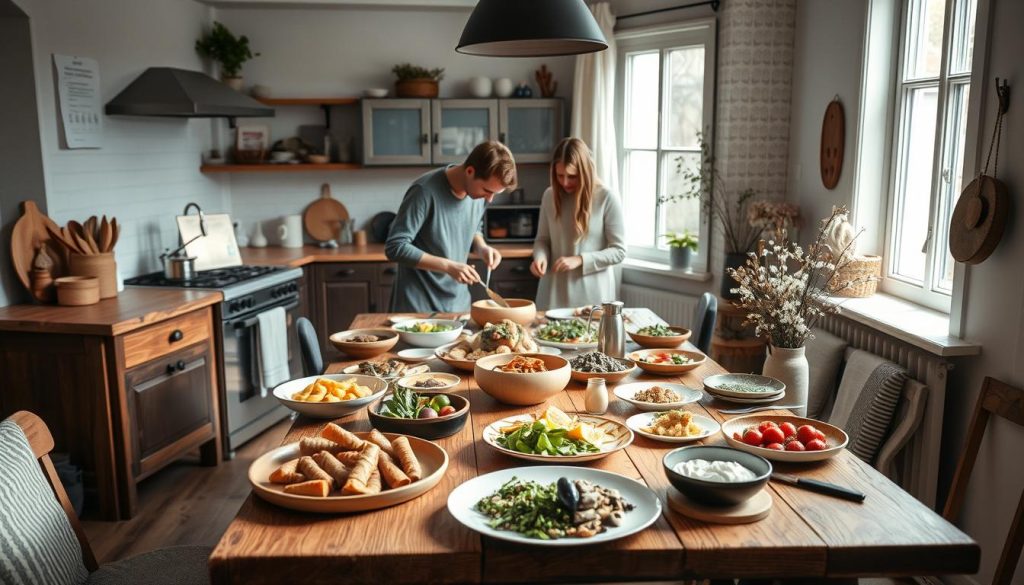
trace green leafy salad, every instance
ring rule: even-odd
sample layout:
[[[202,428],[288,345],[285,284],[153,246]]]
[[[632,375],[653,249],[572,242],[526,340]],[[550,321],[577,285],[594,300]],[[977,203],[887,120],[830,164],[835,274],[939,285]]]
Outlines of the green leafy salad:
[[[662,337],[675,336],[681,335],[679,332],[669,329],[667,325],[659,324],[657,325],[649,326],[641,328],[636,332],[641,335]]]
[[[595,335],[595,329],[592,325],[589,331],[586,322],[578,320],[561,320],[549,323],[539,328],[536,333],[537,337],[543,340],[556,342],[569,343],[589,343],[594,341]]]
[[[539,420],[531,424],[527,423],[497,437],[495,441],[499,446],[522,453],[555,456],[568,456],[600,452],[600,448],[587,440],[568,436],[574,431],[564,428],[550,428],[543,421]]]

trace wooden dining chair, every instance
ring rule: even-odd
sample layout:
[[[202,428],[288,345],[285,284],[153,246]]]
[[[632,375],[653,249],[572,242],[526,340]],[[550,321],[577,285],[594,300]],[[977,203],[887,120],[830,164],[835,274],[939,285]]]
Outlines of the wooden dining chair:
[[[306,376],[313,376],[322,374],[324,370],[324,364],[320,347],[318,336],[314,327],[310,320],[305,317],[301,317],[296,320],[296,327],[298,335],[302,358],[304,374]]]
[[[209,583],[207,563],[213,548],[202,546],[182,546],[159,549],[117,562],[99,565],[49,456],[55,442],[45,423],[33,413],[20,411],[0,422],[0,493],[5,493],[5,503],[0,508],[0,542],[4,543],[0,565],[0,583],[64,585],[76,584],[101,585],[204,585]]]
[[[1024,427],[1024,390],[1012,386],[988,376],[983,381],[981,393],[978,399],[968,433],[964,450],[958,463],[943,515],[945,519],[953,523],[957,520],[963,504],[971,474],[977,458],[988,422],[993,414]],[[1024,545],[1024,488],[992,580],[993,585],[1010,585]]]

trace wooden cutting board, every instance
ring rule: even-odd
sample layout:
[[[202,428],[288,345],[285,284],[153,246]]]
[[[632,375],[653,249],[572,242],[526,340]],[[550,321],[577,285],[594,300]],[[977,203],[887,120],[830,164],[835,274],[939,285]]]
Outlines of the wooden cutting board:
[[[841,173],[843,164],[845,135],[844,116],[844,110],[837,96],[828,106],[825,113],[822,127],[820,153],[820,168],[823,185],[828,189],[834,189],[838,183]]]
[[[343,204],[331,196],[330,186],[326,183],[321,186],[321,197],[306,207],[303,216],[304,226],[308,234],[314,239],[321,242],[338,239],[341,228],[341,220],[349,220],[349,213]]]
[[[24,211],[23,215],[15,224],[12,231],[11,248],[12,261],[17,275],[20,281],[27,290],[31,290],[31,283],[29,275],[32,268],[32,263],[38,250],[42,246],[46,246],[48,254],[53,261],[52,278],[67,275],[67,259],[63,246],[52,240],[47,230],[47,224],[52,229],[59,231],[59,227],[45,215],[40,212],[35,202],[29,200],[22,203]]]

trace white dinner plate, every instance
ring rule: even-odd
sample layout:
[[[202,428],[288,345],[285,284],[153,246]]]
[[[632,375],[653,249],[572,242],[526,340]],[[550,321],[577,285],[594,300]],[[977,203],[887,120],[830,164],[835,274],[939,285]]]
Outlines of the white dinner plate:
[[[576,318],[575,312],[575,308],[569,307],[571,308],[558,308],[547,310],[544,314],[545,318],[555,320],[567,320]]]
[[[562,350],[556,347],[546,346],[539,346],[537,353],[545,354],[550,355],[560,355],[562,352]]]
[[[388,316],[387,320],[389,324],[394,325],[400,322],[404,321],[418,318],[418,315],[414,314],[394,314]]]
[[[711,396],[722,401],[737,404],[763,404],[775,402],[785,397],[786,393],[784,391],[776,395],[762,398],[747,398],[743,399],[729,396],[725,396],[718,394],[713,390],[705,386],[705,391]]]
[[[596,446],[601,450],[595,453],[585,453],[574,455],[545,455],[524,453],[503,447],[497,443],[497,438],[502,435],[500,429],[520,422],[533,423],[535,418],[531,414],[513,415],[494,422],[484,428],[481,434],[483,441],[488,445],[496,450],[509,456],[536,462],[569,464],[586,462],[596,460],[626,448],[632,443],[634,437],[632,431],[622,423],[612,419],[592,415],[571,413],[571,416],[576,416],[580,421],[589,423],[604,432],[604,440]]]
[[[617,386],[613,390],[615,396],[635,406],[641,411],[662,411],[676,409],[688,404],[700,401],[703,397],[702,391],[681,384],[646,382],[636,382]],[[638,392],[654,386],[660,386],[674,391],[683,399],[676,402],[659,404],[634,400],[633,396]]]
[[[715,420],[705,416],[696,414],[692,415],[692,421],[703,429],[702,434],[684,437],[675,437],[659,435],[642,430],[645,427],[649,427],[654,418],[663,413],[657,412],[645,412],[633,416],[626,420],[626,425],[637,434],[655,440],[670,443],[685,443],[704,439],[719,432],[721,425]]]
[[[569,466],[538,466],[504,469],[473,478],[463,483],[450,493],[447,504],[448,509],[454,518],[466,527],[483,535],[512,542],[548,547],[575,546],[613,541],[642,531],[658,519],[662,512],[661,501],[656,493],[637,481],[615,473],[589,468]],[[489,517],[475,509],[476,502],[490,496],[511,479],[553,483],[563,476],[572,479],[582,479],[608,489],[616,489],[627,502],[636,507],[624,515],[622,524],[589,538],[565,538],[549,540],[541,540],[527,537],[515,532],[499,530],[489,527]]]
[[[420,361],[424,361],[433,357],[434,357],[435,348],[407,348],[396,353],[397,357],[403,360],[416,362]]]

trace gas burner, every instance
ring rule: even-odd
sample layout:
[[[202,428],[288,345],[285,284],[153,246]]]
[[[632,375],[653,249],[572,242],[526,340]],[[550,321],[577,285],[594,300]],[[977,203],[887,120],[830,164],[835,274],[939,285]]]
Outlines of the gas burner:
[[[221,291],[227,300],[287,282],[300,279],[302,275],[301,269],[276,266],[257,266],[243,265],[197,272],[193,278],[186,280],[175,280],[166,278],[162,272],[156,272],[131,278],[125,281],[126,285],[150,287],[163,287],[214,290]]]

